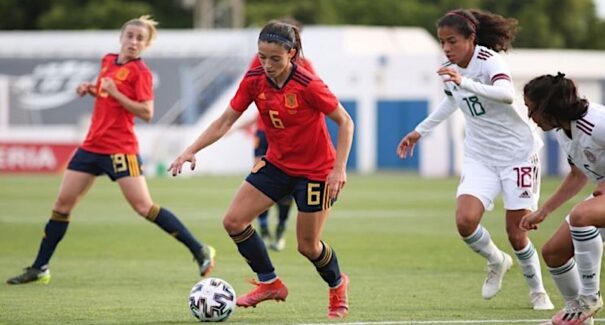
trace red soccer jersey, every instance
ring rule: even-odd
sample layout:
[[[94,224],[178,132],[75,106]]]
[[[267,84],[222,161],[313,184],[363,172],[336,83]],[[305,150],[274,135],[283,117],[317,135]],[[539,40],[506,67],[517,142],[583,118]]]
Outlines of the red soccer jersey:
[[[305,69],[309,72],[310,72],[314,75],[316,75],[316,73],[313,66],[310,61],[303,57],[300,57],[296,62],[297,65]],[[248,69],[249,70],[251,70],[258,67],[261,67],[261,63],[259,58],[258,55],[255,55]],[[258,118],[257,118],[256,122],[256,126],[257,130],[264,131],[265,131],[265,127],[262,121],[262,119]]]
[[[125,109],[117,100],[100,90],[100,80],[105,77],[113,78],[119,91],[134,101],[141,102],[153,100],[152,77],[151,72],[141,59],[131,60],[124,64],[117,64],[118,54],[108,54],[102,60],[101,70],[95,87],[96,97],[91,123],[87,136],[81,147],[88,151],[103,154],[112,154],[121,153],[134,154],[138,153],[138,142],[134,130],[134,114]]]
[[[266,159],[291,176],[298,177],[304,177],[318,181],[324,181],[334,165],[335,153],[326,125],[324,115],[334,112],[338,105],[338,101],[322,80],[303,68],[293,65],[291,73],[283,87],[279,88],[268,78],[261,67],[256,68],[248,71],[241,82],[237,92],[231,101],[230,105],[236,112],[244,112],[253,100],[259,110],[259,115],[266,127],[266,133],[269,146]]]

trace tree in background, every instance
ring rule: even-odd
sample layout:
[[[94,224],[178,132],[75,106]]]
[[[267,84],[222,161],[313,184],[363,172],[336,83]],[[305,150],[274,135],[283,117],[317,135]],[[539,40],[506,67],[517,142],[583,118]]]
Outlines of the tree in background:
[[[26,30],[35,30],[58,29],[62,30],[83,29],[119,29],[121,22],[126,21],[133,17],[137,17],[143,14],[150,14],[160,22],[162,28],[192,28],[192,15],[191,11],[183,8],[180,1],[154,0],[0,0],[0,29],[7,30],[21,29]]]
[[[605,49],[605,21],[598,18],[593,0],[530,0],[526,1],[510,0],[280,0],[278,6],[275,0],[246,0],[245,19],[247,25],[262,26],[269,20],[289,15],[308,25],[363,25],[386,26],[413,26],[422,27],[434,34],[436,30],[434,23],[446,10],[461,8],[480,8],[519,19],[521,28],[514,46],[518,48],[560,48]],[[183,0],[1,0],[0,5],[0,29],[119,29],[116,23],[141,14],[151,14],[161,22],[162,28],[193,28],[193,13],[183,5]]]

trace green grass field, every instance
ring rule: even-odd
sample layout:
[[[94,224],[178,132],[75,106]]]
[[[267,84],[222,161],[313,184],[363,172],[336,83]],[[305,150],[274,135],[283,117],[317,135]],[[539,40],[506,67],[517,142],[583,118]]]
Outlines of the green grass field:
[[[59,186],[60,176],[34,176],[20,177],[1,175],[0,181],[0,324],[190,324],[195,322],[187,307],[188,292],[197,279],[195,265],[185,247],[133,212],[122,197],[117,185],[101,177],[72,215],[72,222],[51,263],[52,281],[47,285],[35,284],[10,287],[3,282],[32,262]],[[343,323],[398,324],[533,323],[551,317],[552,311],[537,312],[530,309],[527,287],[519,268],[515,266],[505,277],[503,290],[492,300],[484,301],[480,295],[485,273],[485,262],[465,246],[456,233],[453,217],[457,179],[422,179],[410,174],[386,173],[368,176],[352,175],[325,228],[323,238],[335,248],[343,271],[350,275],[350,316]],[[217,177],[161,178],[148,180],[155,201],[173,211],[201,239],[217,248],[217,265],[212,275],[229,281],[239,294],[252,288],[245,280],[254,276],[221,226],[221,219],[234,193],[245,176]],[[285,303],[266,302],[253,309],[238,309],[228,322],[234,324],[305,324],[327,323],[327,287],[307,260],[297,253],[291,219],[285,252],[271,253],[278,274],[289,287],[290,295]],[[498,205],[482,219],[498,246],[512,254],[506,239],[502,206]],[[530,234],[538,250],[556,228],[571,205],[567,205],[543,224],[539,231]],[[543,266],[544,283],[558,309],[563,302]],[[559,179],[543,179],[542,199],[553,191]],[[271,222],[276,219],[272,209]]]

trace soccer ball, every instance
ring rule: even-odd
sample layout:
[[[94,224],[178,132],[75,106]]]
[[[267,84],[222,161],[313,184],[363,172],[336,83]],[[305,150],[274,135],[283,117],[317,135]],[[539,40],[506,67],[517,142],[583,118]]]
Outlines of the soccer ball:
[[[201,322],[217,322],[226,320],[235,310],[236,296],[235,292],[231,285],[222,279],[216,278],[206,278],[195,284],[191,290],[189,297],[189,306],[193,316]]]

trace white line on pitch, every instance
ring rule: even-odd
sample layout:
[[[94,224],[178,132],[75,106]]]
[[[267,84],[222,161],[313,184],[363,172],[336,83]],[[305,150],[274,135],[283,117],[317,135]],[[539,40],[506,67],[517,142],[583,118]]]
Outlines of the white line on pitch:
[[[354,322],[338,323],[338,325],[400,325],[443,324],[514,324],[512,323],[521,324],[536,324],[536,323],[549,321],[551,319],[524,319],[514,320],[498,319],[496,320],[435,320],[413,321],[387,321],[365,322]],[[304,323],[296,325],[321,325],[332,324],[334,323]],[[595,319],[595,322],[605,321],[605,319]]]

